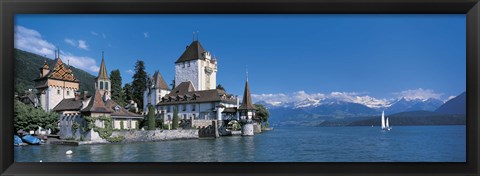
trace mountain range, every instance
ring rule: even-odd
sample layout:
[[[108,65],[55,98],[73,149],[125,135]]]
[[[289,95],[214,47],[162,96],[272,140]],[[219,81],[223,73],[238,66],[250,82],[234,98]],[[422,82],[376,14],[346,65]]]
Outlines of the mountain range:
[[[269,109],[271,116],[270,120],[273,125],[298,125],[321,126],[334,126],[376,124],[382,111],[385,111],[386,115],[390,115],[397,120],[392,119],[392,124],[396,121],[400,123],[399,119],[403,119],[409,122],[402,122],[401,125],[424,124],[459,124],[464,123],[464,117],[466,113],[465,109],[466,105],[466,94],[465,92],[445,102],[440,100],[431,98],[427,99],[411,99],[403,97],[380,106],[371,106],[371,104],[359,103],[349,101],[343,98],[331,98],[319,99],[307,98],[302,101],[286,103],[279,103],[273,104],[263,101],[255,102],[258,104],[263,104]],[[420,119],[417,113],[422,114]],[[417,117],[418,121],[413,120]]]

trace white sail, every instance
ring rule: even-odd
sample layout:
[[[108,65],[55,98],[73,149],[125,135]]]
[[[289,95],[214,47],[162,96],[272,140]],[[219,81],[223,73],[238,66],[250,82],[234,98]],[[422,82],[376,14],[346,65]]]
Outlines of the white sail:
[[[381,124],[381,128],[384,129],[385,129],[385,124],[384,111],[382,111]]]
[[[386,121],[386,128],[390,128],[389,124],[389,120],[387,116]]]

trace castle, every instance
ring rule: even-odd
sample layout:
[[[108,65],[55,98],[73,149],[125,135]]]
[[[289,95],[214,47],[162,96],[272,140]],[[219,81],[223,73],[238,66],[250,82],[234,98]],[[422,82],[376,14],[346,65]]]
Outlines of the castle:
[[[143,116],[130,112],[116,102],[110,99],[111,86],[106,67],[103,52],[102,59],[98,75],[95,79],[95,92],[91,95],[85,91],[82,93],[78,92],[80,83],[74,76],[69,66],[65,66],[60,57],[59,53],[56,52],[56,57],[54,69],[50,70],[46,62],[40,70],[40,77],[35,80],[35,86],[40,98],[40,107],[46,111],[54,111],[60,114],[59,121],[59,126],[60,130],[59,135],[61,139],[70,138],[80,139],[86,132],[85,140],[102,140],[95,131],[82,132],[80,127],[86,127],[85,116],[96,117],[102,116],[111,117],[111,125],[113,129],[138,129],[140,121],[143,120]],[[106,125],[101,121],[96,121],[95,125],[99,127],[103,127]]]
[[[255,115],[255,107],[251,101],[248,80],[246,82],[243,100],[241,106],[239,102],[239,98],[228,93],[221,89],[216,88],[216,84],[217,66],[218,62],[216,58],[212,58],[210,52],[204,49],[199,40],[194,40],[186,49],[180,57],[175,61],[175,88],[169,90],[158,70],[147,84],[147,89],[144,96],[145,107],[148,103],[156,106],[157,116],[162,119],[164,123],[171,123],[175,108],[181,120],[188,120],[192,122],[191,126],[196,127],[209,126],[213,120],[221,121],[228,120],[242,120],[240,119],[251,120]]]
[[[188,127],[202,128],[216,124],[214,128],[218,137],[218,129],[230,121],[236,121],[243,120],[248,123],[254,118],[256,109],[251,100],[247,77],[243,99],[241,106],[238,97],[230,94],[224,90],[216,88],[217,59],[211,57],[210,53],[203,48],[199,41],[193,41],[175,63],[175,86],[171,91],[159,71],[155,72],[152,77],[148,79],[144,96],[144,114],[148,110],[147,105],[154,105],[156,110],[155,115],[163,121],[164,125],[171,125],[176,110],[180,119],[185,122],[190,122]],[[91,96],[86,90],[82,93],[78,91],[80,87],[80,81],[76,79],[69,65],[65,65],[60,58],[60,53],[56,51],[54,69],[50,69],[46,62],[40,70],[39,78],[34,80],[37,91],[38,103],[40,107],[46,111],[54,111],[60,114],[59,120],[60,138],[70,138],[90,140],[102,140],[97,133],[91,130],[86,132],[81,130],[87,125],[85,117],[111,117],[111,125],[102,120],[95,121],[95,126],[102,128],[109,125],[114,129],[139,129],[143,116],[130,112],[111,99],[111,82],[108,76],[103,51],[102,59],[98,75],[94,80],[95,84],[95,91]],[[247,124],[244,129],[250,130],[242,134],[253,135],[253,128]]]

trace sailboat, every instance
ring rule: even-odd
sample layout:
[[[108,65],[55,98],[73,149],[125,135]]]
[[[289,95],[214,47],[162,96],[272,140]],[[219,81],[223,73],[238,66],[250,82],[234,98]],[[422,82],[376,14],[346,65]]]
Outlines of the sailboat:
[[[381,124],[382,130],[386,131],[390,131],[391,129],[389,125],[388,117],[385,122],[385,120],[384,111],[382,111]]]

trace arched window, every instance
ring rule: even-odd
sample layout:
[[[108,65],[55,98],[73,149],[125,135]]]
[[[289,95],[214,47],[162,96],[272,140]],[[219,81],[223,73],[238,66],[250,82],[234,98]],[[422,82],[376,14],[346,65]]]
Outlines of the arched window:
[[[104,87],[103,88],[104,84],[103,86],[103,81],[100,81],[100,89],[101,91]]]
[[[106,90],[110,89],[108,87],[108,82],[105,82],[105,90]]]

